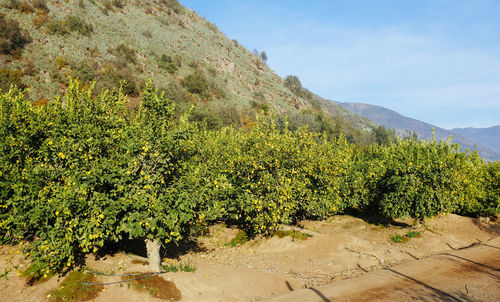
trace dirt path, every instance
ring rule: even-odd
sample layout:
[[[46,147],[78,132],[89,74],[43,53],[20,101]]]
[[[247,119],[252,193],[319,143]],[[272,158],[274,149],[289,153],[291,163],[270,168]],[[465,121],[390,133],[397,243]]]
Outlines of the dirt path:
[[[290,237],[256,238],[236,247],[227,244],[239,231],[221,225],[211,226],[208,235],[197,238],[194,248],[186,248],[164,256],[165,263],[184,263],[188,261],[198,268],[195,273],[183,272],[162,274],[161,278],[174,283],[182,295],[181,301],[205,302],[262,301],[276,297],[290,297],[280,301],[327,301],[320,296],[339,298],[334,294],[342,292],[344,300],[359,301],[383,300],[390,301],[410,300],[414,298],[426,300],[447,300],[500,301],[497,288],[500,288],[498,268],[500,261],[500,228],[499,221],[494,222],[453,215],[440,216],[426,221],[425,225],[414,226],[401,223],[383,225],[369,217],[355,217],[347,215],[339,215],[323,221],[302,221],[300,228],[293,228],[298,232],[309,234],[308,240],[295,240]],[[17,276],[16,270],[24,271],[29,265],[29,261],[17,253],[18,247],[0,246],[0,274],[7,270],[11,270],[7,278],[0,278],[0,301],[46,301],[50,291],[61,287],[62,278],[54,277],[48,281],[34,286],[25,286],[25,278]],[[111,273],[147,272],[148,268],[124,252],[98,259],[89,254],[86,265],[89,269]],[[95,298],[95,302],[162,301],[144,293],[136,291],[127,285],[109,285]],[[98,282],[113,282],[121,279],[115,276],[98,276]],[[405,240],[400,244],[390,239],[396,235]],[[302,293],[308,297],[299,298]],[[418,236],[408,236],[412,232]]]
[[[339,281],[327,285],[294,291],[270,300],[268,302],[316,301],[320,302],[327,301],[461,301],[500,301],[500,237],[483,243],[477,244],[471,247],[446,253],[375,271],[356,278]]]

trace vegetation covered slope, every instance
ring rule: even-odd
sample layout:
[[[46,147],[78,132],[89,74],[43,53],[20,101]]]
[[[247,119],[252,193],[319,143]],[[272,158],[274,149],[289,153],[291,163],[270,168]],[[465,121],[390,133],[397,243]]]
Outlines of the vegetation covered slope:
[[[365,143],[373,141],[369,133],[373,123],[352,113],[333,103],[324,100],[302,88],[299,81],[288,81],[281,78],[272,71],[259,56],[252,54],[235,40],[229,40],[212,24],[174,0],[148,1],[132,1],[122,0],[104,1],[82,0],[77,1],[13,0],[3,0],[0,12],[6,22],[21,29],[19,36],[26,37],[14,51],[6,52],[1,56],[4,90],[12,83],[29,88],[29,95],[32,100],[44,103],[66,90],[69,77],[77,77],[87,84],[97,80],[96,93],[102,89],[119,86],[122,79],[127,81],[123,91],[129,95],[130,106],[135,107],[147,79],[151,78],[157,87],[165,91],[168,98],[179,104],[181,109],[196,105],[191,118],[195,120],[206,120],[209,125],[215,128],[230,124],[247,126],[258,112],[270,112],[289,116],[292,124],[302,125],[307,124],[312,128],[334,135],[344,131],[350,140]]]

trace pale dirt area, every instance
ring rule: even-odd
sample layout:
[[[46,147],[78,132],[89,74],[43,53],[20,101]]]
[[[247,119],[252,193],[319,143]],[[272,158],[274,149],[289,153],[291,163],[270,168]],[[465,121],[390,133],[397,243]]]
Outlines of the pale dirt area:
[[[497,267],[489,273],[494,276],[484,282],[489,289],[491,281],[500,288],[498,268],[500,249],[491,248],[484,250],[477,247],[499,246],[500,230],[498,221],[492,222],[453,215],[442,216],[426,221],[424,225],[415,226],[402,224],[384,226],[371,223],[369,218],[360,218],[347,215],[340,215],[324,221],[303,221],[295,230],[311,234],[311,238],[301,241],[287,237],[257,238],[237,247],[225,245],[237,234],[237,230],[218,225],[211,227],[209,235],[198,238],[195,247],[191,249],[180,248],[174,259],[164,258],[165,262],[177,263],[189,261],[198,268],[194,273],[179,272],[162,274],[162,278],[173,282],[182,294],[182,301],[262,301],[301,292],[314,292],[319,301],[329,301],[316,289],[335,285],[341,282],[351,282],[349,286],[345,284],[341,287],[357,289],[355,293],[361,293],[363,288],[371,288],[368,284],[392,294],[394,288],[405,288],[405,282],[391,276],[389,284],[378,285],[379,277],[369,278],[370,274],[377,274],[381,271],[397,274],[388,270],[404,265],[403,274],[409,276],[415,274],[430,282],[430,274],[421,270],[424,266],[421,261],[435,261],[430,256],[461,251],[473,251],[469,258],[490,267]],[[18,277],[14,270],[8,274],[8,280],[0,278],[0,301],[46,301],[48,292],[57,289],[62,278],[55,277],[44,283],[33,286],[25,286],[25,279]],[[119,253],[99,260],[89,257],[86,264],[90,269],[121,274],[128,272],[146,272],[148,268],[134,260],[135,256]],[[162,301],[126,286],[108,285],[94,301]],[[0,274],[6,269],[11,269],[14,264],[25,267],[29,264],[16,251],[16,247],[0,247]],[[456,262],[450,261],[425,267],[442,275],[453,275],[460,277],[474,268],[456,268]],[[397,234],[403,235],[412,230],[419,231],[421,236],[399,243],[391,243],[390,236]],[[372,297],[357,295],[343,300],[349,301],[378,300]],[[98,282],[120,281],[119,277],[98,276]],[[379,300],[394,301],[394,296],[381,295]],[[477,290],[478,286],[470,282],[471,291]],[[288,301],[309,301],[291,297]],[[417,291],[411,299],[420,299]],[[476,301],[490,301],[479,297]],[[368,278],[361,282],[357,277]]]

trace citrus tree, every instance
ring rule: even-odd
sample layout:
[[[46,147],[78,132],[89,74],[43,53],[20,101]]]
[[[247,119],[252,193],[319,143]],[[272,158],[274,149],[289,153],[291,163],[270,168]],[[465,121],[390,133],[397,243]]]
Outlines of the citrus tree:
[[[108,241],[117,241],[123,238],[146,239],[152,266],[159,270],[159,242],[177,240],[189,232],[190,222],[196,219],[194,212],[197,205],[183,198],[174,185],[183,169],[183,162],[191,153],[189,138],[197,129],[187,122],[187,116],[174,118],[174,106],[163,95],[159,95],[149,82],[143,94],[144,98],[138,112],[129,112],[125,107],[126,97],[119,91],[105,91],[97,97],[92,97],[92,89],[80,87],[78,81],[72,81],[64,98],[50,103],[44,107],[36,108],[14,89],[1,97],[1,134],[6,138],[2,143],[1,176],[3,181],[1,189],[2,203],[1,211],[2,239],[6,242],[14,242],[27,239],[31,242],[25,251],[47,272],[61,270],[79,263],[86,253],[95,252]]]

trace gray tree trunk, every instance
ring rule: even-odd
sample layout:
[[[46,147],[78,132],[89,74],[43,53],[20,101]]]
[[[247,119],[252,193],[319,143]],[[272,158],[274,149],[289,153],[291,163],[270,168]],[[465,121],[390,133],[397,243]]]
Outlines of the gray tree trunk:
[[[159,240],[153,239],[146,239],[145,242],[146,243],[147,255],[150,269],[154,272],[158,272],[162,270],[161,267],[160,247],[161,247]]]

